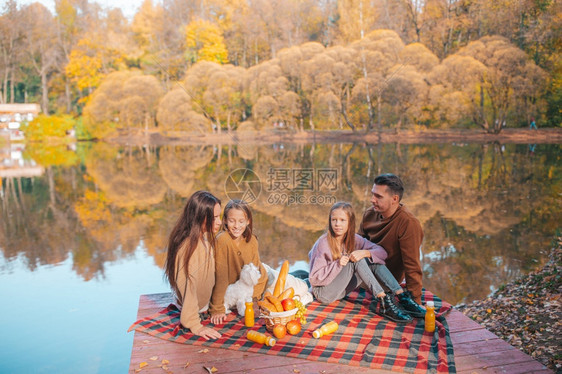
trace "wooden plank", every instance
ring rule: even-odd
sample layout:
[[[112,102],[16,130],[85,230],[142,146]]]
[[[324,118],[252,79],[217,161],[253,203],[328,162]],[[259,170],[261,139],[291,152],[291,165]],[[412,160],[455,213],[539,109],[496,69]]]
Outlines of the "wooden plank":
[[[446,317],[447,322],[449,326],[450,333],[456,332],[473,330],[484,329],[484,327],[463,314],[463,313],[455,309],[453,309]]]
[[[531,357],[516,349],[510,349],[512,350],[498,352],[482,353],[477,355],[457,357],[455,359],[456,364],[458,369],[462,368],[463,371],[489,368],[495,370],[503,370],[503,367],[509,367],[510,370],[515,370],[515,367],[525,367],[525,371],[518,371],[518,373],[525,373],[532,370],[541,370],[546,367],[533,359]],[[512,371],[507,371],[505,372],[516,374]]]
[[[483,341],[496,338],[498,337],[486,329],[482,328],[483,329],[465,331],[450,333],[451,340],[454,346],[458,344],[475,341]]]
[[[470,356],[477,355],[485,353],[493,352],[506,351],[514,348],[508,344],[501,344],[504,343],[501,339],[497,338],[495,339],[481,340],[454,345],[454,351],[456,359],[463,356]]]
[[[552,371],[545,367],[541,369],[536,369],[534,365],[529,366],[525,363],[516,363],[514,364],[509,364],[498,366],[467,370],[457,371],[458,374],[509,374],[552,374]]]

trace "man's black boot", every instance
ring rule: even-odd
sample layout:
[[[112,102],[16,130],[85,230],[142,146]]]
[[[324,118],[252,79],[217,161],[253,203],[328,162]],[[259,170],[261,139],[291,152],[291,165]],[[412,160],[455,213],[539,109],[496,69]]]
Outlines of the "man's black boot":
[[[424,318],[426,311],[422,306],[415,302],[411,295],[410,291],[405,291],[398,295],[399,303],[403,310],[407,312],[410,316],[418,318]]]
[[[404,311],[396,302],[393,295],[388,294],[379,299],[380,303],[377,314],[397,323],[408,323],[414,319]]]

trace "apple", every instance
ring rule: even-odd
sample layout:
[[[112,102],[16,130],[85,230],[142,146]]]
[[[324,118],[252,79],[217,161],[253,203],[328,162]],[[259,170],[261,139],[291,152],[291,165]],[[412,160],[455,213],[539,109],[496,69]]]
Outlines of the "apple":
[[[286,329],[289,334],[294,335],[298,334],[301,330],[302,327],[301,326],[300,322],[297,320],[290,320],[286,325]]]
[[[295,308],[296,308],[296,304],[294,300],[292,298],[282,299],[281,303],[284,310],[285,311],[291,310]]]
[[[286,336],[286,329],[284,325],[280,324],[275,324],[272,331],[273,335],[278,339],[281,339]]]

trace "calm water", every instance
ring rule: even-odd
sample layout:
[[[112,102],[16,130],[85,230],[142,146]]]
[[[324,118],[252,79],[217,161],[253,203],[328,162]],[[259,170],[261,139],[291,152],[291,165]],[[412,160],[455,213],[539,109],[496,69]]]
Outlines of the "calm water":
[[[0,193],[0,329],[0,372],[96,373],[127,372],[133,335],[125,332],[136,317],[139,294],[169,291],[162,277],[166,237],[187,197],[197,189],[209,189],[225,202],[231,197],[251,200],[262,260],[276,268],[284,258],[290,260],[292,268],[306,267],[308,251],[325,226],[330,205],[337,200],[352,201],[358,216],[368,207],[373,176],[388,171],[403,176],[407,189],[403,202],[418,216],[424,228],[423,263],[425,286],[453,304],[482,298],[506,282],[543,264],[555,233],[561,228],[562,172],[561,145],[502,145],[461,144],[403,145],[390,144],[369,146],[342,144],[295,145],[291,144],[181,147],[121,147],[104,144],[80,144],[75,147],[14,148],[0,151],[2,186]]]

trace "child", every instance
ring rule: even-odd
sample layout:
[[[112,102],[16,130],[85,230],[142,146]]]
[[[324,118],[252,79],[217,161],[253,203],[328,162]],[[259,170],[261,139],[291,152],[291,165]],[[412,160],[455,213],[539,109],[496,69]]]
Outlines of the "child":
[[[227,286],[234,283],[239,279],[241,271],[244,265],[252,263],[260,270],[261,276],[254,288],[253,298],[259,299],[265,290],[267,283],[267,273],[260,260],[257,239],[252,233],[252,214],[247,204],[240,200],[232,200],[226,205],[223,216],[223,231],[217,236],[216,263],[216,282],[213,291],[210,304],[211,322],[218,324],[222,323],[226,317],[224,305],[224,298]]]
[[[215,282],[215,263],[214,250],[216,241],[215,236],[221,226],[220,213],[221,209],[220,200],[207,191],[196,191],[188,200],[179,219],[170,233],[165,268],[165,274],[176,297],[177,303],[181,308],[180,323],[194,334],[203,337],[207,340],[220,338],[221,334],[217,331],[201,324],[199,313],[205,311],[210,299]]]
[[[328,229],[316,242],[309,253],[310,265],[310,280],[313,295],[321,302],[326,304],[341,299],[362,284],[375,296],[373,308],[375,311],[380,299],[380,305],[377,314],[399,323],[406,323],[412,321],[411,313],[396,303],[394,296],[403,294],[402,288],[384,264],[387,253],[382,247],[367,240],[355,234],[355,215],[350,204],[345,202],[338,202],[332,206],[330,211]],[[393,295],[386,294],[377,279],[390,289]],[[405,293],[401,298],[408,297]]]

